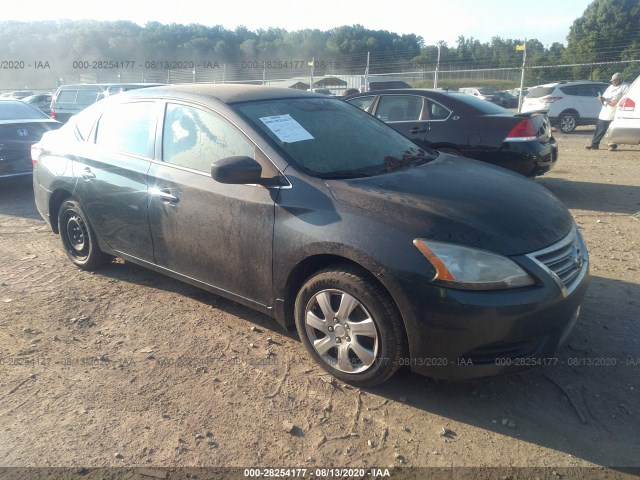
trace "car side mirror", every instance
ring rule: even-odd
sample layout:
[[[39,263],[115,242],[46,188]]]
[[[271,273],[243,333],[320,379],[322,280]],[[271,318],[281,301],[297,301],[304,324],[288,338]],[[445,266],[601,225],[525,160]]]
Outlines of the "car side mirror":
[[[261,184],[262,167],[255,159],[245,156],[231,156],[219,160],[211,164],[211,175],[213,179],[221,183],[230,184]]]

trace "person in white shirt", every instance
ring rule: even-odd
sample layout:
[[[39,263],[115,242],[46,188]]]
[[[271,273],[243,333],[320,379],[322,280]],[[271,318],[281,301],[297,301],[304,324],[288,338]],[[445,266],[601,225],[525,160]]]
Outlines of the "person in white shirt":
[[[595,131],[590,145],[586,145],[586,149],[593,150],[599,149],[599,145],[607,130],[614,118],[616,106],[628,89],[628,85],[623,82],[623,78],[621,73],[615,73],[611,79],[611,85],[598,98],[602,105]],[[610,144],[608,149],[614,151],[618,145]]]

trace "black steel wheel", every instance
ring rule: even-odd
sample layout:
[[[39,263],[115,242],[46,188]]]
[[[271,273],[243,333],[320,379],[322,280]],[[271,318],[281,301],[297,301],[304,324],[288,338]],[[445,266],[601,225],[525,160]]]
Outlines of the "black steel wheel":
[[[61,206],[58,217],[58,224],[61,240],[66,253],[73,263],[80,268],[86,270],[91,270],[97,268],[109,261],[110,257],[101,251],[98,245],[95,234],[86,216],[79,203],[74,200],[66,200]]]
[[[335,377],[345,382],[362,387],[374,386],[387,380],[398,368],[405,351],[405,331],[395,304],[386,291],[359,270],[350,266],[335,266],[320,271],[307,280],[298,293],[295,304],[295,316],[297,331],[303,343],[315,361]]]

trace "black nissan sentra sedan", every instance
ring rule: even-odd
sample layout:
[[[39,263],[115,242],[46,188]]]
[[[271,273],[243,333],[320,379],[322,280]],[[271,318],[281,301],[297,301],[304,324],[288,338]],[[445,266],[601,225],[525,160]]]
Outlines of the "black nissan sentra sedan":
[[[377,92],[369,92],[353,95],[344,99],[382,120],[420,145],[444,152],[476,159],[512,170],[527,176],[532,177],[546,173],[554,166],[558,158],[558,148],[547,114],[534,112],[517,114],[499,105],[469,94],[444,90],[420,89],[394,89]]]
[[[33,149],[35,199],[39,211],[59,236],[70,260],[83,270],[96,269],[114,255],[229,298],[269,315],[288,328],[296,328],[312,359],[336,377],[358,386],[371,386],[386,380],[403,364],[424,375],[448,379],[474,378],[519,370],[551,358],[576,321],[587,286],[588,258],[583,239],[567,208],[545,188],[511,171],[472,160],[422,149],[378,119],[339,99],[290,89],[234,85],[176,85],[127,92],[101,101],[79,114],[58,131],[47,133]]]

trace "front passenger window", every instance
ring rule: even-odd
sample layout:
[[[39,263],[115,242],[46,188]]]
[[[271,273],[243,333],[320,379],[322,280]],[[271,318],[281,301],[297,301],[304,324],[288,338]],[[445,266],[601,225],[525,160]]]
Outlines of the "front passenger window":
[[[162,144],[163,152],[162,156],[165,162],[209,173],[211,168],[211,164],[223,158],[234,156],[245,156],[254,157],[254,146],[240,131],[226,120],[210,112],[189,106],[168,103],[166,109]]]

